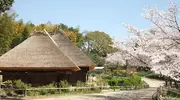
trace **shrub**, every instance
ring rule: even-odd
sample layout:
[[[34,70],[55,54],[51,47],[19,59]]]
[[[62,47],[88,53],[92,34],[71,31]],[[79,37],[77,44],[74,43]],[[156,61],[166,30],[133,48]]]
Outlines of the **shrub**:
[[[68,84],[67,80],[63,80],[60,82],[60,86],[63,88],[69,87],[69,82]]]
[[[114,76],[126,76],[127,73],[126,70],[122,70],[116,69],[117,70],[113,70],[112,73]]]
[[[118,85],[118,81],[120,80],[116,79],[110,79],[112,80],[108,80],[108,84],[111,86],[117,86]]]
[[[107,80],[106,80],[102,78],[98,78],[97,83],[98,86],[107,86],[108,84],[107,85]]]
[[[62,80],[60,83],[61,88],[65,88],[69,87],[69,82],[68,84],[67,80]],[[68,89],[62,89],[64,90],[60,90],[64,93],[66,93],[71,91]]]
[[[26,84],[20,80],[18,80],[10,81],[12,80],[8,80],[4,82],[5,86],[3,87],[8,88],[24,89],[32,86],[28,84]],[[9,89],[11,90],[7,90],[7,88],[5,91],[7,95],[12,96],[10,95],[23,94],[23,90],[16,90],[16,91]]]
[[[136,75],[134,75],[129,78],[130,83],[134,86],[138,86],[141,82],[141,77]]]
[[[93,88],[78,90],[79,91],[74,90],[70,92],[70,90],[68,89],[64,89],[60,91],[61,90],[55,89],[44,89],[47,88],[56,88],[58,87],[57,84],[53,83],[49,84],[49,85],[37,87],[37,88],[41,88],[42,89],[34,90],[33,89],[34,88],[30,86],[32,85],[28,84],[23,83],[21,80],[17,80],[15,81],[9,81],[5,82],[8,83],[8,86],[12,86],[13,88],[13,86],[17,88],[21,88],[19,89],[24,88],[32,88],[32,89],[33,90],[31,90],[26,91],[28,96],[32,96],[47,95],[57,94],[61,92],[62,93],[77,93],[75,92],[80,93],[88,93],[101,92],[101,89],[99,88]],[[6,92],[5,90],[5,95],[13,96],[15,93],[19,95],[19,94],[23,94],[23,91],[17,90],[19,91],[13,91],[9,89],[8,88]],[[61,88],[65,88],[70,86],[69,85],[67,81],[65,80],[64,80],[60,82]],[[82,87],[87,85],[83,82],[79,81],[75,84],[79,87]],[[2,92],[1,90],[0,92]]]
[[[5,94],[7,94],[5,90],[1,89],[0,90],[0,96],[2,96],[2,97],[7,95]]]
[[[54,82],[50,84],[46,86],[44,87],[46,88],[58,88],[57,84],[55,84]],[[55,89],[50,89],[49,91],[48,89],[48,94],[55,94],[59,91]]]
[[[39,89],[39,94],[42,95],[53,94],[57,93],[57,90],[55,89],[41,89],[40,91]],[[41,86],[40,88],[57,88],[57,83],[56,85],[53,81],[53,83],[48,84],[50,85]]]
[[[79,81],[77,81],[76,84],[77,87],[82,87],[86,86],[86,83]]]
[[[165,97],[164,100],[179,100],[172,97]]]
[[[16,80],[12,82],[13,87],[19,89],[25,89],[31,87],[31,85],[30,84],[26,84],[20,80]],[[17,94],[21,94],[25,93],[21,90],[18,90],[14,92]]]
[[[122,80],[124,81],[124,85],[127,86],[133,86],[133,85],[130,79],[129,78]],[[135,84],[134,83],[134,85],[135,85]]]
[[[27,95],[30,96],[36,96],[40,95],[40,92],[38,91],[27,91]]]
[[[91,91],[98,93],[102,91],[98,88],[91,88]]]
[[[152,73],[152,74],[147,75],[146,77],[153,79],[164,80],[164,77],[161,76],[157,74]]]
[[[141,81],[141,77],[136,75],[132,75],[134,76],[126,77],[113,77],[112,79],[108,80],[108,84],[111,86],[131,86],[140,87],[144,87],[145,83]]]
[[[137,73],[137,75],[142,77],[146,76],[150,74],[152,74],[152,72],[150,71],[141,71]]]
[[[39,94],[42,95],[47,95],[48,94],[48,90],[46,89],[41,89],[40,91],[39,89]]]
[[[16,80],[12,82],[12,83],[15,88],[24,89],[32,86],[30,84],[26,84],[20,80]]]
[[[12,86],[12,81],[10,80],[8,80],[4,82],[5,86],[3,87],[7,88],[11,88]]]
[[[172,91],[167,91],[167,95],[171,97],[176,97],[180,98],[180,94],[178,94]]]

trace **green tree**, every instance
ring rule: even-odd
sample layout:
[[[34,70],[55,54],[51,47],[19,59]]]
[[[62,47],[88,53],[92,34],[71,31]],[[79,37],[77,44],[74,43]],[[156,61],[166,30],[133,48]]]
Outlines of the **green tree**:
[[[95,32],[88,32],[84,37],[84,42],[83,47],[82,47],[87,54],[90,55],[90,56],[97,65],[100,66],[104,65],[104,57],[106,57],[108,53],[110,53],[114,51],[114,48],[112,47],[113,41],[112,43],[112,38],[107,34],[103,32],[97,31],[93,31]]]
[[[24,28],[24,29],[23,33],[22,31],[21,42],[27,39],[30,35],[30,34],[33,30],[33,26],[32,25],[31,27],[32,23],[27,23]]]
[[[62,23],[61,22],[59,26],[60,28],[60,29],[64,30],[68,30],[68,26]]]
[[[12,42],[13,37],[15,33],[14,28],[14,24],[15,26],[14,20],[15,16],[13,15],[10,16],[6,13],[5,13],[1,15],[0,18],[0,55],[1,55],[10,49],[10,46]]]
[[[14,1],[15,0],[0,0],[0,13],[4,12],[5,11],[10,9]]]
[[[66,25],[61,23],[59,26],[61,30],[62,29],[73,43],[74,43],[79,47],[81,47],[83,43],[83,37],[81,32],[80,34],[80,28],[79,27],[73,28],[74,27],[69,27]]]
[[[14,25],[13,23],[13,29],[14,33],[12,38],[12,42],[10,48],[12,48],[16,46],[16,45],[20,43],[20,40],[21,34],[24,30],[24,24],[22,19],[18,21],[13,21]]]
[[[29,22],[25,24],[24,24],[22,20],[19,21],[21,22],[17,22],[19,23],[15,25],[16,29],[17,27],[16,34],[14,34],[14,37],[11,44],[11,48],[13,48],[25,40],[29,37],[31,32],[33,31],[34,25],[30,22]]]
[[[47,29],[45,30],[49,32],[52,33],[56,32],[58,25],[54,24],[52,24],[49,20],[47,23],[38,25],[37,26],[36,25],[34,29],[38,31],[44,31],[42,30]]]
[[[112,44],[113,44],[112,39],[109,35],[103,32],[97,31],[93,31],[95,32],[89,32],[85,37],[85,41],[87,42],[88,48],[87,47],[88,51],[89,51],[93,53],[97,53],[98,55],[102,57],[106,57],[107,55],[107,53],[111,53],[113,49]]]
[[[97,66],[103,66],[105,62],[105,59],[97,54],[95,53],[88,53],[87,55],[90,57]],[[87,53],[87,52],[86,51],[86,53]]]
[[[47,28],[47,25],[45,24],[39,24],[41,25],[37,25],[35,28],[35,30],[40,31],[42,31]]]

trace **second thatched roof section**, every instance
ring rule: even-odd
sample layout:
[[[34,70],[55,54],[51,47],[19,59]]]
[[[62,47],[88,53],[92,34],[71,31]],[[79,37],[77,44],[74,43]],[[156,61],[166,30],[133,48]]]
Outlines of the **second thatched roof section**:
[[[58,33],[52,36],[53,40],[56,42],[59,47],[65,54],[66,55],[73,60],[73,61],[77,66],[82,67],[89,67],[90,70],[94,69],[95,65],[91,59],[86,55],[73,43],[71,41],[66,35],[63,31],[59,31]]]
[[[68,57],[64,54],[48,35],[49,34],[41,33],[35,33],[35,34],[17,46],[11,50],[0,57],[0,70],[41,70],[70,70],[77,71],[81,69]]]

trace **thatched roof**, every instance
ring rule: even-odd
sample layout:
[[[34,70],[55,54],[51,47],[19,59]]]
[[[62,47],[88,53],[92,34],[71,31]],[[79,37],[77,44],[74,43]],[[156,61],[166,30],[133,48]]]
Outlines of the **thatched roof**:
[[[69,58],[63,53],[53,41],[47,34],[38,32],[34,34],[29,38],[11,50],[0,57],[0,70],[62,70],[62,69],[66,70],[70,70],[77,71],[81,69]]]
[[[91,70],[94,69],[95,65],[91,59],[86,55],[73,43],[72,42],[66,35],[63,31],[59,31],[58,33],[53,35],[52,37],[54,41],[58,44],[59,47],[65,54],[66,55],[73,60],[74,63],[80,67],[89,67]]]

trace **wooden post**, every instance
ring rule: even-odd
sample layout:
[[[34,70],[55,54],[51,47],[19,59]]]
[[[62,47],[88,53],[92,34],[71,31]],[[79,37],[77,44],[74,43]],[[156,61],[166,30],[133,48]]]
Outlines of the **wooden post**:
[[[88,82],[89,78],[89,76],[87,72],[86,74],[86,82]]]
[[[61,93],[61,89],[59,89],[60,95]]]
[[[27,92],[25,87],[24,92],[24,96],[26,97],[27,96]]]
[[[0,83],[0,91],[1,93],[1,81]],[[0,100],[1,100],[1,98],[2,94],[0,93]]]

